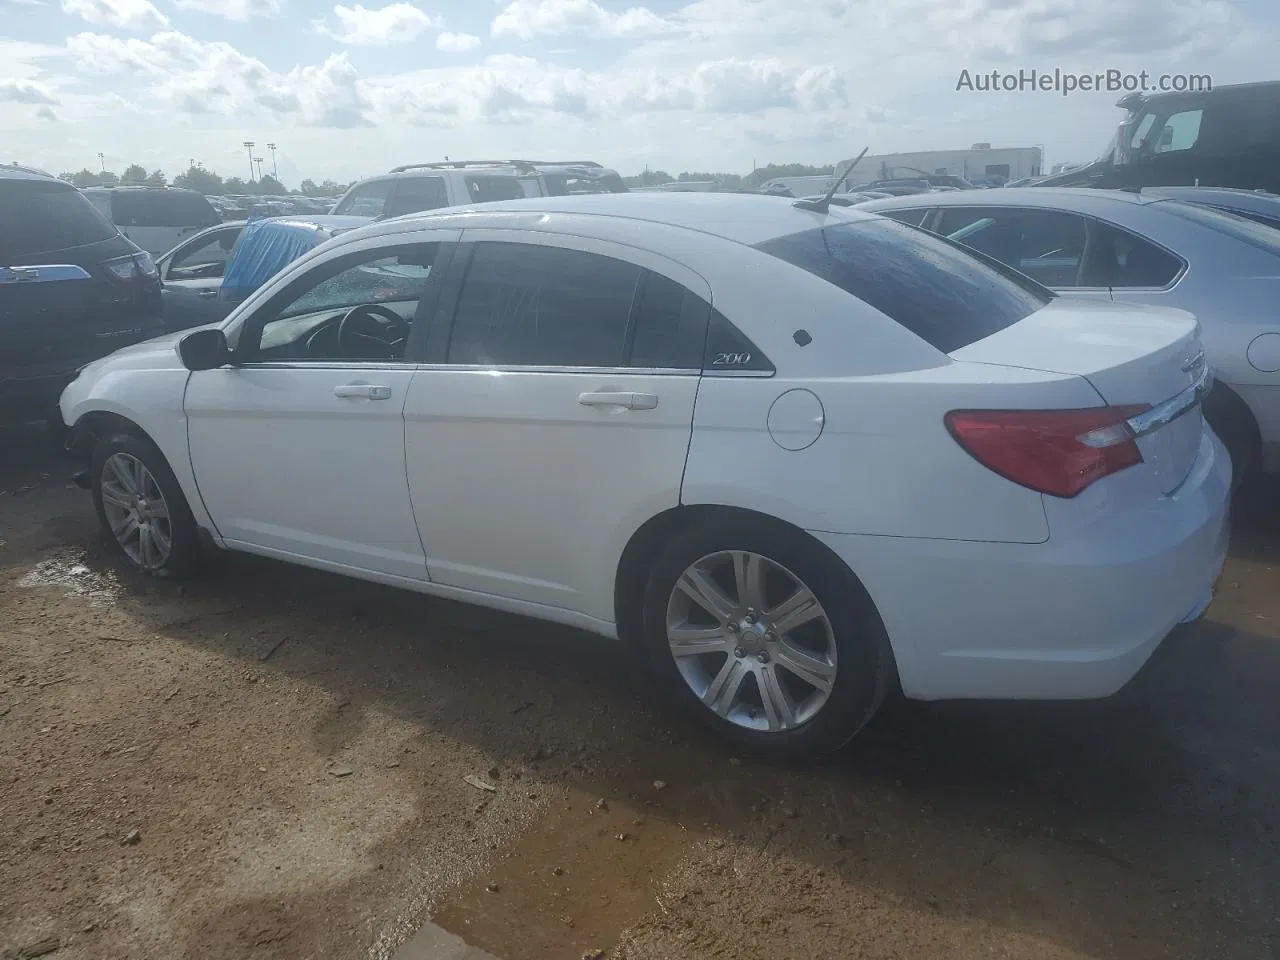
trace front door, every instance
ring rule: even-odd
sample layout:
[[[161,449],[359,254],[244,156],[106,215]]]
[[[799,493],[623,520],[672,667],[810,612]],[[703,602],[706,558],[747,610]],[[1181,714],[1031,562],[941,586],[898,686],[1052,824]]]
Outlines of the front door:
[[[427,289],[440,243],[406,243],[403,239],[379,237],[333,251],[251,312],[238,334],[234,365],[191,374],[185,400],[192,464],[200,496],[218,532],[232,547],[354,572],[364,571],[418,581],[426,579],[424,557],[410,504],[405,472],[403,407],[416,371],[409,345],[420,299]]]
[[[406,456],[413,507],[423,539],[432,582],[572,611],[612,623],[613,584],[619,554],[630,535],[647,519],[678,504],[709,313],[710,290],[699,276],[661,257],[596,241],[547,235],[522,235],[539,242],[503,243],[509,231],[465,231],[457,275],[466,274],[457,292],[446,293],[440,310],[454,314],[446,349],[412,381],[406,408]]]

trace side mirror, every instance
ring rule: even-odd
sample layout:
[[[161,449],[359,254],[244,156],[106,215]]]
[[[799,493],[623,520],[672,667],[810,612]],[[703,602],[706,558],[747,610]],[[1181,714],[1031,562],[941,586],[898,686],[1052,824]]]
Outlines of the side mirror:
[[[219,327],[194,331],[179,342],[178,349],[180,358],[187,369],[193,372],[214,369],[225,365],[230,362],[230,351],[223,331]]]

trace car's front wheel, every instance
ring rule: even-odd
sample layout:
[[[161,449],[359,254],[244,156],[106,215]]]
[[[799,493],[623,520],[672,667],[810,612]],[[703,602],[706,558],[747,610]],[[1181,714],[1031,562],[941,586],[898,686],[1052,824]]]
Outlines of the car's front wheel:
[[[785,756],[812,756],[838,749],[872,718],[892,685],[893,661],[885,630],[869,597],[847,568],[807,535],[781,525],[731,518],[689,530],[669,545],[654,563],[646,592],[644,618],[646,644],[656,670],[675,694],[707,724],[747,748]]]
[[[98,443],[93,452],[91,470],[93,500],[102,526],[119,555],[133,568],[153,576],[166,577],[186,575],[194,570],[200,557],[200,544],[195,523],[183,492],[162,454],[153,444],[133,434],[120,433]]]

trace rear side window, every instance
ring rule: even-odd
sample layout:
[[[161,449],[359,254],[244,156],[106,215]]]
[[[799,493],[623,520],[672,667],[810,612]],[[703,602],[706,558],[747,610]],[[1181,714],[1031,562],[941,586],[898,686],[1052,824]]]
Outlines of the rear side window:
[[[487,202],[522,198],[526,195],[523,185],[517,177],[489,176],[471,176],[466,179],[470,199],[474,202]]]
[[[177,191],[151,190],[118,190],[111,194],[112,218],[119,227],[202,227],[216,225],[220,220],[211,204],[200,194]]]
[[[920,230],[890,220],[878,219],[809,230],[776,238],[757,245],[759,249],[820,277],[877,309],[944,353],[955,351],[1015,324],[1049,303],[1053,296],[1033,281],[1022,283],[969,255],[963,248]]]
[[[529,244],[477,243],[458,301],[448,353],[448,363],[492,365],[592,367],[619,367],[625,365],[630,319],[643,272],[638,266],[608,257],[561,248]]]
[[[344,215],[378,217],[383,216],[385,204],[396,181],[390,180],[380,180],[358,185],[338,204],[334,211],[335,215]]]
[[[107,240],[117,235],[117,228],[102,215],[86,197],[69,185],[48,182],[11,180],[0,185],[0,230],[0,265],[22,258],[58,251]]]
[[[443,178],[436,176],[430,177],[412,177],[403,179],[398,182],[393,198],[383,207],[383,215],[388,217],[441,208],[448,206],[447,190]]]
[[[711,308],[707,302],[675,281],[655,273],[647,273],[643,281],[637,310],[630,356],[630,366],[640,368],[697,370],[701,369]]]

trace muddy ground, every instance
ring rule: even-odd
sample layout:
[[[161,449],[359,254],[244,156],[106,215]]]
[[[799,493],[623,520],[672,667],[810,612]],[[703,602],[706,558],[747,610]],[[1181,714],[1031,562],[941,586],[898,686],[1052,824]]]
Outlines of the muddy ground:
[[[742,759],[669,710],[620,648],[571,631],[247,558],[226,558],[208,578],[178,586],[124,574],[99,541],[88,499],[36,432],[6,435],[0,456],[0,951],[78,958],[388,958],[428,918],[503,959],[578,958],[597,949],[614,958],[1057,958],[1263,960],[1280,952],[1280,509],[1241,509],[1224,591],[1204,622],[1179,631],[1123,694],[1095,704],[892,704],[850,748],[816,768],[785,768]]]

